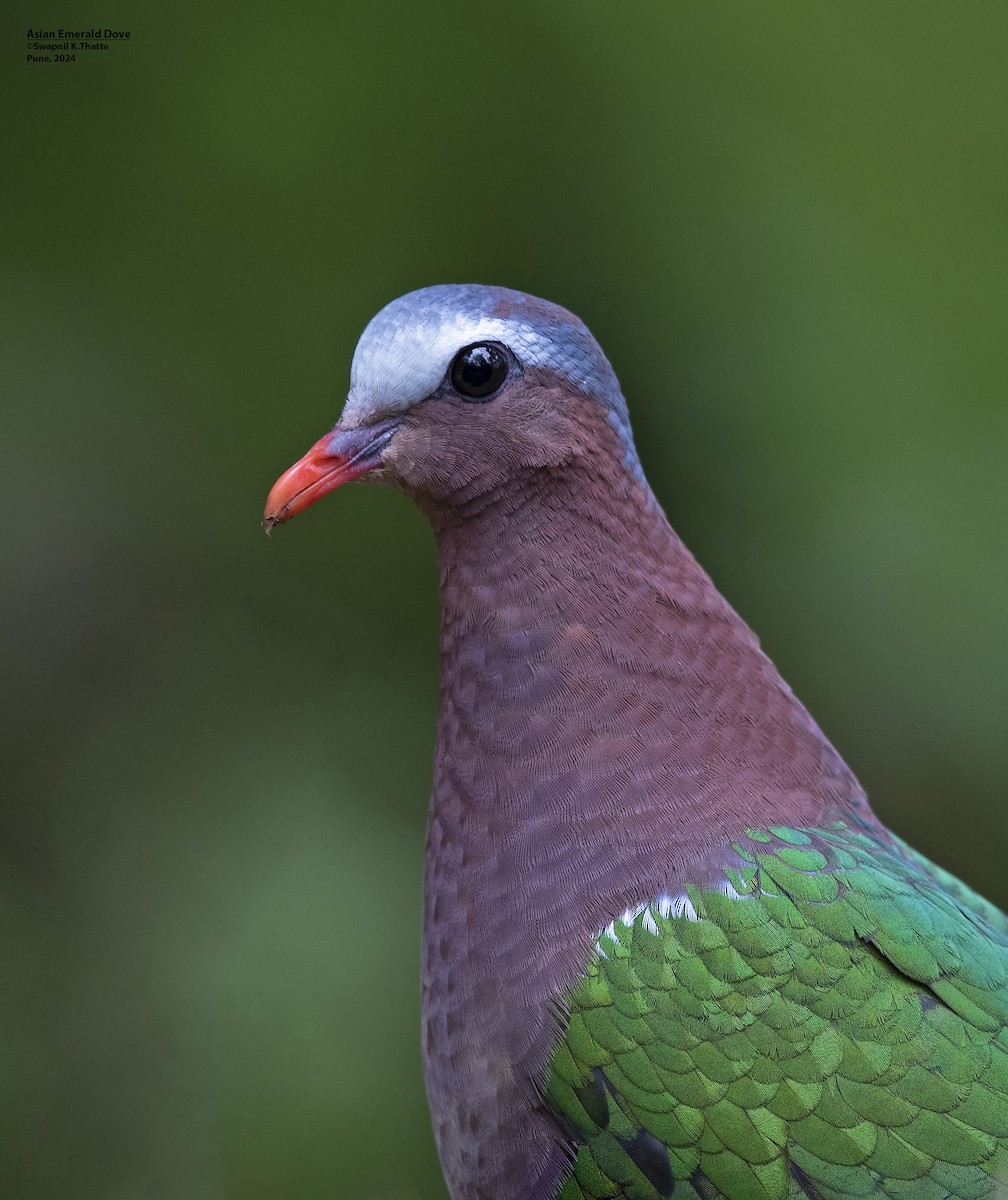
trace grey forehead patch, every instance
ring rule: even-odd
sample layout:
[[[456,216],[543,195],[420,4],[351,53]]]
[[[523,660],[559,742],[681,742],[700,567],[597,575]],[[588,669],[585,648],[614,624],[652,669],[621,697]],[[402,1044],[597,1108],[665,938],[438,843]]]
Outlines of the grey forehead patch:
[[[464,346],[480,340],[497,340],[508,346],[524,365],[551,370],[605,405],[610,420],[636,461],[626,404],[609,361],[581,320],[556,304],[510,289],[477,285],[437,285],[411,292],[391,302],[372,319],[359,340],[352,362],[350,390],[341,420],[352,425],[400,412],[423,400],[439,387],[454,356]]]

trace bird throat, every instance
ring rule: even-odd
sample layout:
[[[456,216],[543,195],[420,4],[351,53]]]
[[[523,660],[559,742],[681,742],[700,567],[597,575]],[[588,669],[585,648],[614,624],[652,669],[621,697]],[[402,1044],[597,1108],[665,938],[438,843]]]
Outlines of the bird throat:
[[[479,1147],[459,1131],[459,1096],[464,1096],[472,1128],[496,1124],[503,1142],[524,1147],[529,1137],[527,1114],[557,1035],[550,1013],[582,971],[598,935],[618,914],[699,881],[706,866],[724,861],[722,848],[748,826],[816,824],[868,809],[858,783],[758,646],[756,639],[676,536],[643,479],[625,467],[616,434],[602,417],[596,437],[614,440],[602,453],[547,470],[517,472],[504,484],[452,506],[425,505],[438,537],[442,597],[441,704],[427,843],[424,950],[424,1033],[428,1091],[440,1151],[449,1178],[468,1178]],[[558,1173],[562,1165],[548,1133],[543,1132],[542,1170]],[[500,1195],[541,1194],[501,1185]]]
[[[442,685],[438,762],[472,763],[473,778],[457,780],[459,803],[492,834],[523,840],[523,830],[569,836],[571,826],[654,860],[657,853],[672,870],[717,841],[755,824],[811,823],[848,808],[861,794],[855,779],[736,614],[673,531],[649,489],[608,455],[588,466],[578,462],[540,478],[532,471],[461,519],[437,522],[443,610],[441,655]]]

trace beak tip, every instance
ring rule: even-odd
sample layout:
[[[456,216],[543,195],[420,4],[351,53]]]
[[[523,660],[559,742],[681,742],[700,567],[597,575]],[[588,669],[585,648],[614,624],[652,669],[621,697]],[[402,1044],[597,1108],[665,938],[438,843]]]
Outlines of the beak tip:
[[[321,439],[296,463],[277,480],[267,497],[262,524],[267,536],[276,525],[285,523],[329,492],[357,477],[380,466],[382,453],[397,425],[389,419],[376,425],[345,430],[339,426]]]
[[[291,515],[288,510],[290,506],[284,505],[278,507],[271,505],[267,505],[261,523],[265,534],[269,536],[274,528],[285,523]]]

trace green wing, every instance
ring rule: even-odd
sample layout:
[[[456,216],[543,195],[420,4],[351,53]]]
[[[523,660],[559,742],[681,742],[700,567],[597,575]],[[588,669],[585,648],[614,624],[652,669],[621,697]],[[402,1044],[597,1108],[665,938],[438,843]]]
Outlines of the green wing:
[[[570,1020],[552,1063],[545,1101],[570,1142],[572,1166],[556,1200],[658,1200],[781,1200],[873,1197],[912,1200],[1008,1196],[1008,919],[952,877],[895,840],[889,847],[840,823],[822,830],[752,830],[731,849],[733,862],[681,896],[661,898],[607,927],[583,979],[569,996]]]

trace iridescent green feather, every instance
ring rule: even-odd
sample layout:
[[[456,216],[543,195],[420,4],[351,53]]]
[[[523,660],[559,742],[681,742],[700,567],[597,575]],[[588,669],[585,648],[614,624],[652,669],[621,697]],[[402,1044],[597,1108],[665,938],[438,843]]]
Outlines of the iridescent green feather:
[[[546,1100],[570,1138],[574,1164],[556,1200],[797,1200],[994,1198],[1008,1180],[1008,917],[897,840],[888,845],[842,824],[818,830],[750,830],[735,843],[723,868],[675,902],[656,903],[604,931],[586,974],[569,998],[570,1023],[552,1062]]]

